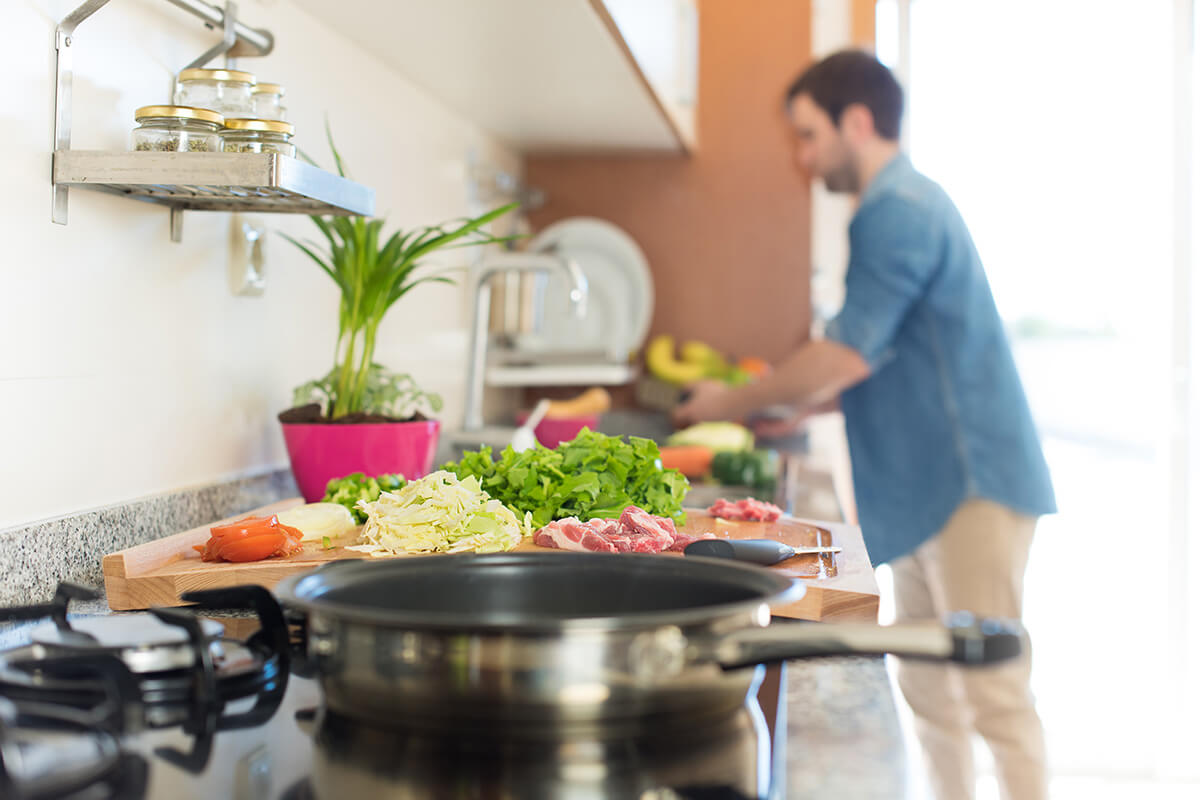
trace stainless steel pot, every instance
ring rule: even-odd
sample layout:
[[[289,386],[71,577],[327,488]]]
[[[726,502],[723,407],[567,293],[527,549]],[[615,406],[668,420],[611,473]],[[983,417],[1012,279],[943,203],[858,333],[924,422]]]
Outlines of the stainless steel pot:
[[[302,624],[305,655],[322,684],[329,709],[382,722],[402,720],[454,726],[467,722],[543,723],[552,727],[637,720],[640,724],[678,722],[728,713],[742,705],[754,680],[754,664],[817,655],[886,653],[967,663],[992,663],[1019,653],[1021,631],[1011,624],[963,618],[948,625],[770,624],[770,606],[793,602],[803,594],[803,585],[765,569],[717,559],[617,554],[520,553],[516,554],[456,555],[342,562],[283,581],[275,590],[288,612]]]

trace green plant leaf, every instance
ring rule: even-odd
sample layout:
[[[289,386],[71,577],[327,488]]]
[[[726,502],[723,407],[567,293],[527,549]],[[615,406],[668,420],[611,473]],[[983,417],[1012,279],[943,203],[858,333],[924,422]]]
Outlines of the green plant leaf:
[[[307,402],[320,402],[327,417],[339,417],[359,410],[405,417],[419,406],[440,411],[442,399],[435,394],[422,392],[410,376],[387,371],[373,362],[377,330],[387,312],[398,299],[423,283],[455,284],[445,269],[421,275],[422,258],[439,249],[467,247],[512,241],[516,236],[493,236],[481,228],[516,207],[513,202],[476,217],[464,217],[433,225],[419,226],[384,237],[385,219],[354,216],[309,216],[329,246],[327,255],[314,242],[304,242],[285,234],[280,234],[318,264],[339,287],[338,324],[333,367],[327,376],[296,388],[294,396]],[[329,118],[325,120],[326,134],[339,176],[348,176],[344,161],[334,142]],[[304,160],[314,163],[305,153]]]
[[[302,243],[285,233],[280,232],[281,236],[290,242],[306,254],[341,287],[342,283],[338,275],[332,267],[311,250]]]
[[[342,177],[347,177],[343,162],[334,142],[331,126],[327,115],[325,118],[325,127],[327,139],[334,158],[338,174]]]

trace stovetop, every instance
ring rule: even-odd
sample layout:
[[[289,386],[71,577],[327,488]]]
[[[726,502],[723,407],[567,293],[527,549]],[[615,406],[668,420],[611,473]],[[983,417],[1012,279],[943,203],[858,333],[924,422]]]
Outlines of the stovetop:
[[[342,798],[672,798],[766,798],[781,792],[781,776],[772,768],[784,743],[770,734],[754,699],[735,714],[673,728],[565,731],[483,725],[449,735],[423,729],[406,719],[384,727],[333,713],[322,707],[320,687],[291,656],[283,616],[270,593],[253,586],[198,594],[196,610],[155,609],[145,614],[67,620],[67,603],[91,592],[65,583],[49,605],[0,610],[0,620],[48,620],[32,631],[32,643],[0,653],[0,797],[18,800],[123,798],[294,800]],[[223,637],[217,625],[198,616],[207,608],[254,609],[262,629],[243,642]]]

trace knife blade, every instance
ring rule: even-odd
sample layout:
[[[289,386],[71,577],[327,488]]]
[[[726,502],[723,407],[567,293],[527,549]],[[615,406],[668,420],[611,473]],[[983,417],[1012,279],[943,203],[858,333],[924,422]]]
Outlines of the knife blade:
[[[772,565],[797,555],[814,554],[831,554],[841,552],[842,548],[837,546],[793,547],[777,541],[768,539],[729,540],[725,539],[701,539],[685,546],[684,555],[724,558],[750,562],[762,565]]]

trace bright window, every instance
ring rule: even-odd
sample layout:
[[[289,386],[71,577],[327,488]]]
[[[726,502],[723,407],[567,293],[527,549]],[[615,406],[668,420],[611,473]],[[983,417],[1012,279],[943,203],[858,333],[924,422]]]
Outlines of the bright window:
[[[945,186],[970,226],[1009,332],[1054,478],[1061,513],[1041,521],[1027,574],[1026,621],[1035,639],[1034,687],[1047,732],[1057,798],[1120,796],[1139,782],[1167,785],[1200,777],[1197,759],[1172,756],[1170,733],[1188,714],[1186,642],[1198,652],[1196,626],[1185,611],[1188,586],[1200,580],[1186,565],[1189,518],[1199,513],[1181,494],[1195,468],[1179,430],[1195,429],[1195,391],[1183,388],[1196,354],[1187,352],[1188,303],[1174,303],[1176,292],[1188,290],[1187,260],[1197,247],[1183,224],[1196,184],[1184,178],[1196,148],[1181,137],[1196,100],[1175,88],[1195,72],[1195,51],[1180,47],[1177,24],[1191,15],[1191,0],[1143,0],[1134,4],[1077,0],[882,0],[877,6],[878,53],[905,78],[909,104],[905,143],[917,168]],[[1093,780],[1126,789],[1097,794]]]

